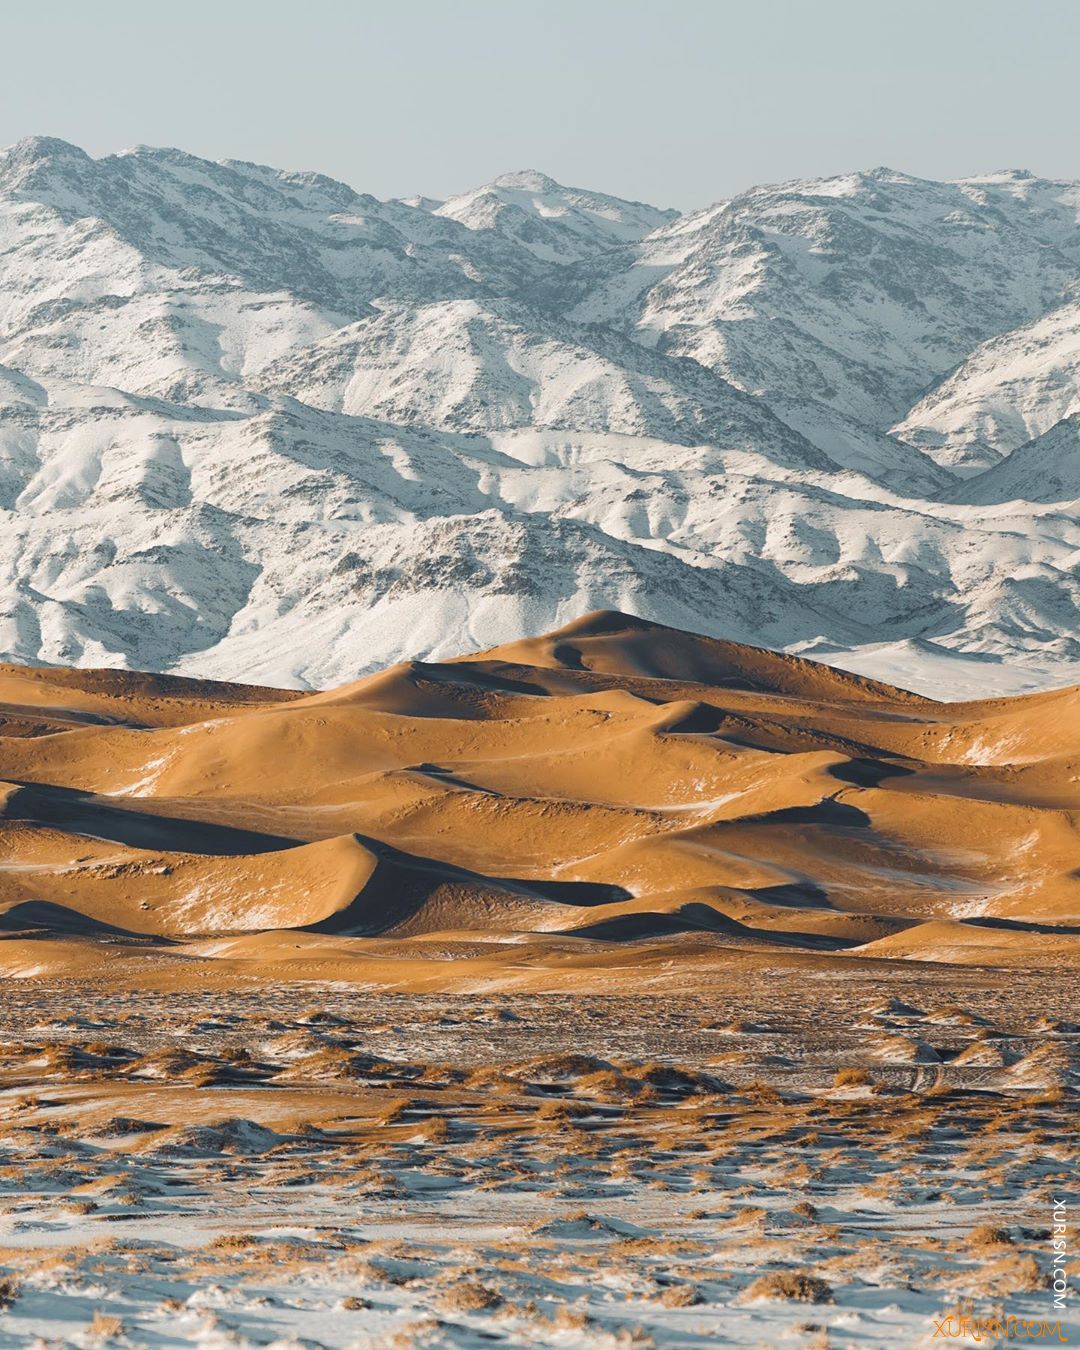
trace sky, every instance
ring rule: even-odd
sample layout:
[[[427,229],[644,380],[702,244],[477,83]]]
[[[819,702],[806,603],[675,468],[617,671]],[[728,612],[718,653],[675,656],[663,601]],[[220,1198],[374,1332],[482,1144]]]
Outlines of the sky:
[[[176,146],[205,157],[248,159],[287,169],[321,171],[382,198],[417,193],[444,198],[514,169],[537,168],[562,181],[685,210],[716,201],[755,184],[885,165],[926,177],[952,177],[1004,168],[1027,168],[1047,176],[1080,178],[1080,0],[638,0],[350,0],[187,0],[183,5],[123,0],[38,0],[0,10],[0,145],[28,135],[57,135],[99,156],[137,144]]]

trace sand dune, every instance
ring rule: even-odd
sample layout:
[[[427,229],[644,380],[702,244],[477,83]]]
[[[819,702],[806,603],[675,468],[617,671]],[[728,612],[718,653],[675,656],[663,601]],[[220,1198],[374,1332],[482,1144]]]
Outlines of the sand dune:
[[[696,636],[604,611],[547,635],[442,663],[410,662],[336,690],[307,695],[122,672],[0,669],[0,970],[22,975],[117,959],[179,980],[227,963],[321,962],[341,978],[451,980],[474,962],[491,981],[599,979],[671,957],[688,979],[706,979],[710,966],[767,955],[787,961],[921,960],[1002,965],[1076,960],[1080,930],[1080,688],[983,703],[941,704],[806,660]]]

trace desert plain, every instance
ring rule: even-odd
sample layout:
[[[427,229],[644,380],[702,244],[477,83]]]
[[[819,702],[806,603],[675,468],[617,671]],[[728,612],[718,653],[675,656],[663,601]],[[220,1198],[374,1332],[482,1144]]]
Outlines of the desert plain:
[[[1080,909],[1080,687],[975,703],[942,703],[800,659],[600,611],[552,633],[450,661],[405,663],[337,690],[301,693],[127,672],[0,666],[0,1344],[49,1346],[936,1345],[947,1318],[1019,1319],[1076,1341],[1075,1303],[1055,1293],[1054,1226],[1075,1177]]]

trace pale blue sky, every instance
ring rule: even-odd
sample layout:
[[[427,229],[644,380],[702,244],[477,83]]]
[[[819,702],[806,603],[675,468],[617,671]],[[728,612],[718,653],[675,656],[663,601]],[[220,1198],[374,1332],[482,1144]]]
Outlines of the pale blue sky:
[[[328,173],[378,196],[454,193],[514,168],[539,168],[561,180],[686,209],[757,183],[886,164],[925,176],[954,176],[1002,167],[1026,167],[1050,176],[1080,178],[1080,0],[529,0],[412,0],[404,4],[303,0],[188,0],[183,4],[122,0],[40,0],[0,12],[0,144],[31,134],[59,135],[99,155],[139,142]]]

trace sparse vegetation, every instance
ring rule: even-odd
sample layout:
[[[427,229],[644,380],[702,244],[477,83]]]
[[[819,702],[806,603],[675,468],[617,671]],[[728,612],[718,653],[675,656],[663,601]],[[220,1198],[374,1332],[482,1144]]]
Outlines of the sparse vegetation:
[[[447,999],[404,997],[390,1020],[385,997],[337,996],[349,1011],[341,1021],[300,1026],[287,1015],[245,1010],[241,1018],[167,1015],[109,1029],[109,1062],[64,1070],[78,1080],[86,1122],[53,1111],[62,1078],[51,1079],[29,1129],[8,1119],[8,1165],[0,1167],[0,1207],[65,1216],[92,1231],[118,1220],[126,1236],[50,1257],[66,1283],[127,1289],[120,1332],[104,1321],[86,1343],[140,1343],[141,1318],[177,1314],[228,1337],[245,1316],[226,1307],[220,1318],[189,1293],[237,1282],[292,1289],[314,1279],[335,1289],[326,1309],[356,1336],[357,1313],[433,1309],[447,1324],[476,1318],[494,1338],[512,1342],[515,1317],[535,1318],[534,1338],[607,1336],[611,1306],[635,1297],[642,1322],[633,1344],[647,1344],[652,1330],[677,1325],[719,1332],[736,1305],[753,1327],[757,1300],[829,1301],[871,1260],[895,1278],[900,1307],[907,1284],[994,1300],[1045,1288],[1039,1234],[1022,1220],[1015,1195],[1037,1158],[1040,1182],[1022,1191],[1024,1204],[1048,1203],[1068,1171],[1069,1103],[1021,1107],[1025,1091],[933,1096],[911,1089],[913,1067],[878,1070],[889,1099],[832,1092],[836,1072],[799,1057],[805,1032],[787,1007],[784,1032],[747,1035],[765,1048],[723,1070],[731,1086],[718,1089],[691,1018],[683,1024],[656,1001],[619,1029],[634,1025],[635,1055],[524,1054],[509,1066],[491,1062],[492,1040],[481,1018],[447,1013]],[[862,1193],[906,1213],[943,1212],[953,1199],[941,1179],[941,1138],[947,1138],[987,1221],[965,1226],[961,1200],[946,1238],[904,1229],[902,1259],[886,1219],[874,1244],[845,1217],[830,1188],[860,1180]],[[505,1239],[452,1240],[410,1217],[429,1187],[458,1198],[466,1215],[474,1192],[498,1192],[510,1233]],[[175,1195],[184,1197],[178,1215],[212,1202],[236,1229],[199,1246],[169,1248],[143,1236]],[[505,1032],[518,1044],[564,1043],[580,1035],[557,999],[525,1003]],[[266,1194],[287,1196],[296,1229],[277,1237],[264,1225]],[[52,1034],[35,1014],[0,1009],[0,1031],[32,1019],[39,1046]],[[179,1296],[139,1306],[136,1290],[173,1280]],[[0,1250],[16,1298],[27,1254]],[[835,1018],[829,1034],[852,1055],[859,1034]],[[21,1057],[0,1062],[0,1081],[28,1082]],[[404,1346],[433,1333],[429,1317],[405,1328]],[[981,1028],[950,1022],[945,1035],[964,1045]],[[394,1053],[376,1054],[367,1044],[377,1034],[393,1037]],[[243,1066],[243,1116],[236,1116],[238,1098],[230,1064]],[[410,1238],[378,1238],[384,1221],[402,1227]],[[331,1054],[310,1053],[298,1036],[318,1037]],[[602,1200],[610,1186],[621,1192],[618,1210]],[[769,1008],[754,1013],[754,1027],[767,1025]],[[436,1037],[444,1022],[466,1031]],[[362,1062],[363,1075],[338,1070]]]

